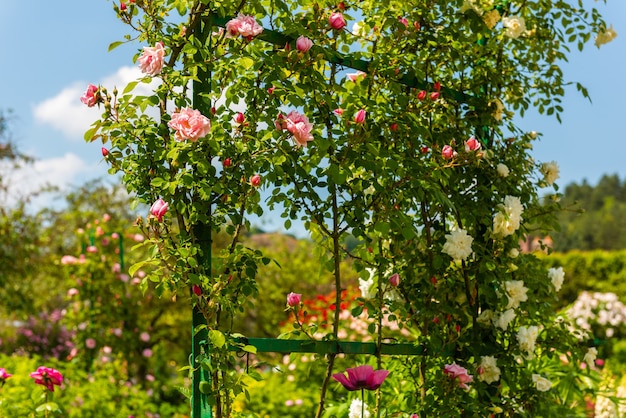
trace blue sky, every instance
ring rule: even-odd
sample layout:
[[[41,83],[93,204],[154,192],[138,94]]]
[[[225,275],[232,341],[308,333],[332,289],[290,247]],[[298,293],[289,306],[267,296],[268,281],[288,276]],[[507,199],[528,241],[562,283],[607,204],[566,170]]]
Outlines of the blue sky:
[[[83,184],[86,179],[108,176],[100,152],[101,143],[84,143],[82,134],[99,115],[97,108],[88,109],[78,101],[88,83],[119,86],[139,76],[131,57],[141,45],[126,46],[107,52],[110,42],[121,40],[127,28],[116,19],[110,0],[65,0],[61,2],[38,0],[27,2],[0,0],[0,108],[14,110],[13,136],[20,150],[36,158],[37,162],[27,170],[13,174],[12,181],[23,191],[30,190],[45,181],[64,187]],[[553,117],[531,115],[519,121],[526,131],[534,130],[544,134],[536,144],[532,155],[539,161],[557,161],[561,169],[561,177],[557,183],[562,186],[585,179],[594,185],[603,174],[618,174],[621,179],[626,179],[626,142],[624,138],[626,118],[624,70],[626,62],[626,0],[608,0],[608,4],[594,3],[603,13],[608,23],[616,29],[618,36],[613,42],[598,49],[591,42],[583,53],[574,52],[564,68],[566,79],[579,81],[589,89],[593,104],[582,98],[572,87],[565,97],[563,123],[559,124]]]

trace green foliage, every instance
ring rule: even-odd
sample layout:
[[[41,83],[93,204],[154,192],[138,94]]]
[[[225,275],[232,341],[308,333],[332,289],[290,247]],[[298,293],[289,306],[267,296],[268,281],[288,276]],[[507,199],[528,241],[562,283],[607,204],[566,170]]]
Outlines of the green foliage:
[[[596,186],[591,186],[585,181],[581,184],[572,183],[566,187],[562,197],[562,205],[566,210],[559,214],[560,231],[553,233],[555,251],[563,252],[573,250],[587,251],[592,250],[620,250],[626,248],[626,197],[626,181],[621,181],[616,174],[603,176]]]
[[[195,344],[210,348],[194,358],[194,389],[199,387],[218,418],[235,413],[233,398],[249,394],[248,384],[234,366],[238,358],[227,349],[239,340],[230,331],[235,321],[264,300],[260,288],[270,260],[253,241],[241,240],[252,219],[271,211],[284,219],[285,228],[302,221],[313,242],[317,276],[332,283],[335,299],[327,334],[304,333],[310,338],[339,339],[343,290],[354,274],[346,274],[345,257],[361,280],[360,313],[368,316],[367,333],[380,344],[387,337],[383,319],[394,316],[424,350],[424,355],[409,359],[404,370],[393,362],[402,389],[414,396],[389,403],[389,414],[414,411],[431,416],[485,416],[496,408],[506,416],[554,416],[575,409],[577,400],[568,395],[580,381],[578,367],[585,349],[551,308],[559,290],[536,255],[517,253],[520,239],[530,231],[547,234],[556,223],[557,199],[542,206],[537,189],[554,185],[554,173],[529,157],[535,134],[522,132],[513,122],[513,110],[523,114],[530,106],[559,120],[566,81],[559,66],[574,45],[579,48],[606,25],[594,7],[549,0],[509,3],[438,1],[422,4],[366,0],[341,6],[345,19],[358,24],[355,30],[330,27],[329,17],[341,7],[315,1],[161,1],[129,3],[127,10],[114,9],[140,42],[165,48],[164,65],[153,71],[145,68],[146,49],[139,58],[145,74],[141,82],[159,81],[147,96],[134,95],[135,81],[121,90],[102,85],[93,96],[104,112],[85,138],[109,144],[110,173],[120,173],[127,189],[146,205],[161,199],[169,204],[167,214],[154,214],[137,222],[145,238],[143,266],[152,266],[143,283],[154,282],[158,294],[187,294],[193,288],[192,306],[205,317]],[[326,365],[316,377],[321,387],[316,417],[337,399],[330,384],[338,356],[333,354],[314,362]],[[460,389],[442,370],[456,362],[476,376],[469,390]],[[501,371],[496,383],[482,380],[480,363],[487,355],[496,357]],[[230,19],[237,16],[262,23],[264,30],[239,34]],[[309,37],[315,48],[300,52],[293,43],[299,35]],[[562,376],[558,356],[569,355],[571,380]],[[211,240],[220,233],[228,235],[228,245],[216,249]],[[389,277],[395,272],[402,278],[398,287],[390,290]],[[378,395],[373,408],[379,417],[385,404]],[[198,371],[210,373],[211,381],[200,384]],[[361,69],[365,74],[348,78],[349,67]],[[232,119],[243,107],[245,121]],[[391,398],[392,385],[378,393]],[[363,360],[381,365],[383,358]],[[278,292],[270,288],[270,304]],[[180,120],[191,111],[195,119]],[[300,289],[283,288],[283,295]],[[306,331],[296,320],[297,331]]]
[[[573,302],[582,291],[599,292],[604,293],[611,292],[619,295],[622,300],[626,294],[626,251],[604,251],[599,250],[586,252],[576,251],[571,251],[567,253],[554,252],[547,256],[540,256],[546,267],[563,267],[565,278],[557,306],[564,306]]]
[[[43,412],[34,412],[43,402],[44,394],[43,387],[35,384],[29,374],[42,365],[59,370],[65,378],[62,387],[56,387],[51,399],[60,409],[59,413],[53,413],[52,416],[61,416],[69,418],[108,416],[113,417],[150,416],[185,417],[189,408],[177,395],[169,398],[150,387],[124,380],[126,376],[126,367],[122,360],[101,365],[92,372],[87,373],[79,363],[48,360],[44,362],[38,357],[7,356],[0,354],[0,364],[12,375],[0,390],[0,415],[7,418],[39,417],[44,416]]]

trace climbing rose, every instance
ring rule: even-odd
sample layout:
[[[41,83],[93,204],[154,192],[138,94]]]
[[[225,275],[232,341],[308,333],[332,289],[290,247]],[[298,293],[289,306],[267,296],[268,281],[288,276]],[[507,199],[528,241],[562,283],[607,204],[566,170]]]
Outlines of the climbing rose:
[[[11,377],[13,375],[6,372],[5,368],[0,368],[0,384],[3,384],[5,380]]]
[[[54,392],[54,385],[60,386],[63,381],[63,377],[61,373],[55,369],[41,366],[39,366],[36,372],[32,372],[30,375],[31,378],[35,379],[35,383],[46,387],[50,392]]]
[[[354,117],[354,121],[358,124],[363,124],[365,121],[366,116],[366,112],[364,109],[360,109],[355,115]]]
[[[473,379],[472,375],[469,375],[467,370],[463,367],[453,363],[454,364],[444,365],[444,373],[449,377],[454,380],[458,380],[458,387],[468,390],[469,388],[468,383],[472,383]]]
[[[158,200],[154,202],[150,209],[150,213],[157,218],[158,222],[162,222],[163,216],[167,213],[168,207],[168,203],[163,200],[164,199],[159,198]]]
[[[502,18],[502,22],[505,29],[506,28],[505,34],[509,37],[515,39],[522,35],[526,31],[525,22],[523,18],[518,16],[513,16],[507,17]]]
[[[344,386],[348,391],[353,391],[361,389],[374,390],[378,389],[386,378],[389,373],[389,371],[382,369],[374,371],[371,365],[363,365],[346,369],[347,376],[343,373],[332,374],[332,377]]]
[[[464,260],[473,252],[471,247],[473,239],[464,229],[453,229],[450,233],[445,235],[446,241],[441,251],[449,255],[456,261]]]
[[[254,17],[241,14],[239,14],[238,17],[231,20],[226,24],[226,30],[229,37],[234,37],[239,35],[249,40],[254,37],[262,33],[263,29],[256,21]]]
[[[516,337],[519,344],[520,350],[527,352],[527,358],[531,359],[534,354],[536,341],[539,333],[539,327],[532,325],[534,326],[520,326],[517,333]]]
[[[548,271],[548,275],[555,290],[557,292],[560,290],[564,281],[564,272],[562,267],[557,267],[559,268],[550,268]]]
[[[466,152],[475,151],[480,150],[481,146],[480,142],[473,136],[472,135],[465,143],[465,148]]]
[[[595,44],[598,48],[602,45],[611,42],[617,35],[617,34],[612,25],[607,28],[607,29],[603,30],[596,35],[595,40]]]
[[[309,121],[307,117],[295,111],[292,111],[288,114],[286,119],[282,120],[280,125],[277,124],[277,128],[279,126],[283,129],[287,129],[292,134],[297,145],[307,147],[307,142],[313,140],[311,133],[313,126]]]
[[[547,162],[542,164],[540,171],[543,174],[546,184],[550,186],[554,184],[554,183],[559,177],[560,170],[558,164],[554,161],[550,161],[552,162]]]
[[[329,23],[332,28],[336,30],[340,30],[344,28],[346,24],[346,22],[342,14],[343,13],[335,12],[330,15],[329,19]]]
[[[482,356],[479,366],[479,372],[478,379],[488,384],[498,381],[501,373],[500,368],[496,366],[497,361],[494,356]]]
[[[313,43],[309,38],[302,36],[301,36],[297,38],[296,43],[296,47],[299,52],[306,52],[310,50],[313,45]]]
[[[535,385],[535,387],[538,391],[545,392],[551,389],[552,385],[552,384],[549,380],[538,374],[533,374],[532,377],[533,382]]]
[[[157,75],[161,73],[164,62],[164,57],[165,53],[164,46],[162,42],[157,42],[154,47],[144,47],[141,55],[138,60],[139,62],[139,67],[143,74],[147,74],[153,76]]]
[[[80,98],[81,102],[89,107],[93,107],[98,102],[100,98],[99,93],[99,89],[96,85],[89,84],[86,90]]]
[[[171,119],[168,123],[168,126],[176,131],[175,138],[178,141],[183,141],[188,139],[194,142],[208,134],[210,130],[210,121],[197,110],[189,108],[183,108],[178,112],[173,114]]]
[[[506,307],[507,309],[512,308],[518,308],[521,302],[524,302],[528,300],[527,291],[528,293],[528,288],[524,286],[524,282],[521,280],[509,280],[504,283],[504,287],[508,298],[508,303]]]
[[[457,152],[449,145],[445,145],[442,149],[442,157],[445,159],[451,159],[457,155]]]
[[[301,302],[301,294],[297,294],[293,292],[290,292],[287,296],[287,305],[291,307],[299,306]]]
[[[261,183],[261,176],[258,174],[254,175],[250,178],[250,184],[255,187],[259,187]]]
[[[499,176],[505,178],[509,175],[510,171],[508,167],[505,164],[499,163],[496,168],[496,170]]]
[[[396,287],[399,285],[400,281],[400,277],[398,273],[395,273],[389,277],[389,282],[391,286]]]

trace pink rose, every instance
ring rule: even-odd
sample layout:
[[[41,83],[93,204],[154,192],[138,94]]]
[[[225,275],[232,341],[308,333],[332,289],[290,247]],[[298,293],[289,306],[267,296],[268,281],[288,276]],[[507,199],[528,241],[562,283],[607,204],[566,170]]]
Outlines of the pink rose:
[[[422,101],[425,100],[426,96],[427,96],[427,92],[423,90],[419,92],[417,96],[418,100]]]
[[[154,202],[150,209],[150,213],[157,218],[158,222],[160,222],[163,220],[163,216],[167,213],[169,204],[162,199],[160,197],[158,200]]]
[[[290,292],[287,296],[287,305],[291,307],[299,306],[301,302],[301,294],[297,294],[293,292]]]
[[[442,150],[442,155],[444,159],[448,160],[456,156],[457,154],[457,152],[449,145],[445,145]]]
[[[85,344],[88,349],[94,349],[96,346],[96,341],[92,338],[87,338],[89,339],[85,340]]]
[[[77,264],[79,260],[75,257],[70,255],[66,255],[61,258],[61,264],[68,265]]]
[[[400,277],[398,273],[394,273],[393,275],[389,277],[389,282],[391,286],[396,287],[399,285],[400,281]]]
[[[363,124],[365,122],[366,116],[366,111],[363,109],[361,109],[355,114],[354,119],[355,123],[359,124]]]
[[[292,134],[297,145],[306,147],[308,142],[314,140],[311,132],[313,125],[309,122],[307,117],[295,111],[291,111],[284,120],[283,125],[283,129],[287,129]]]
[[[473,136],[472,135],[465,143],[465,149],[467,152],[480,150],[481,146],[480,142]]]
[[[361,71],[357,71],[356,73],[348,73],[346,76],[350,81],[355,82],[366,77],[366,73]]]
[[[335,12],[330,15],[329,19],[329,23],[332,28],[336,30],[340,30],[342,29],[346,26],[346,22],[341,12]]]
[[[438,92],[431,92],[430,95],[430,99],[434,101],[438,99],[439,99],[440,95],[440,93]]]
[[[148,75],[153,76],[157,75],[161,73],[164,62],[164,57],[165,53],[164,46],[162,42],[157,42],[154,47],[144,47],[141,55],[138,60],[140,69],[143,73]]]
[[[102,156],[105,158],[109,155],[109,150],[107,148],[103,147],[101,149]]]
[[[464,389],[469,389],[467,383],[471,383],[473,380],[473,376],[469,375],[466,369],[454,363],[450,365],[445,365],[444,369],[444,373],[449,377],[454,380],[458,380],[458,386]]]
[[[209,119],[203,115],[197,110],[189,108],[183,108],[178,112],[173,114],[171,119],[168,123],[168,126],[176,131],[175,138],[178,141],[182,141],[187,139],[195,142],[199,139],[206,136],[209,132],[211,127]]]
[[[12,374],[7,373],[5,368],[0,368],[0,385],[4,383],[4,381],[12,376]]]
[[[261,183],[261,176],[258,174],[254,174],[250,179],[250,184],[254,187],[259,187]]]
[[[240,125],[244,123],[245,121],[245,116],[242,112],[238,112],[234,117],[233,119],[236,124]]]
[[[92,107],[100,101],[99,89],[96,85],[89,84],[86,90],[80,98],[81,102],[89,107]]]
[[[309,38],[302,36],[301,36],[297,38],[296,43],[296,47],[299,52],[304,52],[302,53],[309,51],[313,45],[313,43]]]
[[[67,293],[68,297],[72,297],[78,295],[79,293],[78,289],[74,288],[70,288]]]
[[[256,21],[254,17],[241,14],[240,13],[237,17],[229,21],[226,25],[226,30],[229,37],[241,36],[249,40],[258,35],[262,33],[263,29]]]
[[[398,17],[398,21],[404,25],[404,26],[408,28],[408,19],[404,17],[400,17],[402,16]]]
[[[340,108],[336,108],[338,109],[333,110],[333,114],[334,112],[337,116],[341,117],[343,114],[344,113],[344,109]]]

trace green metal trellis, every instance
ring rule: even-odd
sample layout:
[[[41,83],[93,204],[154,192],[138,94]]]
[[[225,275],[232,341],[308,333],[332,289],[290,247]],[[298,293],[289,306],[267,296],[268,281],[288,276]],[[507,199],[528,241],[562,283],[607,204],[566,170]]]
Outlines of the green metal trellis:
[[[338,354],[399,355],[411,356],[424,354],[424,347],[409,343],[382,343],[381,345],[371,342],[291,340],[268,338],[245,338],[242,342],[255,347],[258,352]],[[192,315],[192,352],[190,360],[193,371],[191,402],[192,406],[192,418],[212,418],[212,411],[208,396],[201,391],[201,383],[211,381],[208,371],[196,364],[196,359],[208,355],[208,332],[206,328],[206,322],[199,309],[195,308]],[[336,51],[330,51],[317,46],[313,46],[314,53],[322,55],[326,61],[356,70],[370,72],[371,63]],[[202,224],[195,227],[194,232],[196,237],[204,237],[201,243],[204,259],[199,261],[211,272],[211,229],[206,225]],[[197,36],[204,45],[212,26],[224,27],[231,18],[212,14],[200,23],[200,30]],[[205,115],[210,112],[211,104],[207,99],[207,95],[203,95],[206,84],[197,80],[193,86],[193,106]],[[274,30],[265,29],[257,38],[272,44],[282,46],[287,44],[295,45],[295,39]],[[407,86],[418,89],[431,89],[433,85],[410,75],[399,75],[394,81]],[[465,93],[442,87],[442,94],[460,103],[473,104],[476,98]],[[488,131],[488,127],[477,127],[476,136],[484,142]],[[198,80],[210,80],[211,73],[201,70],[198,75]],[[209,219],[211,214],[211,208],[209,208]]]

